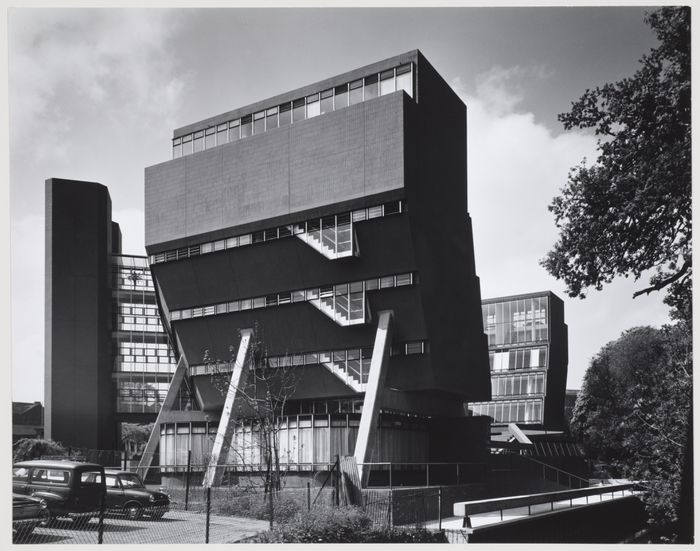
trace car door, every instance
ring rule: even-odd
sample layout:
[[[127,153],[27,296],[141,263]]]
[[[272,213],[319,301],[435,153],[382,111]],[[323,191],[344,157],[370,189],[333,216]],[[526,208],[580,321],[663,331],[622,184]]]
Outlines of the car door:
[[[117,475],[106,473],[105,476],[107,496],[106,499],[106,505],[108,510],[121,508],[124,502],[124,491]]]
[[[20,494],[27,494],[29,486],[29,468],[25,467],[13,467],[13,492]]]

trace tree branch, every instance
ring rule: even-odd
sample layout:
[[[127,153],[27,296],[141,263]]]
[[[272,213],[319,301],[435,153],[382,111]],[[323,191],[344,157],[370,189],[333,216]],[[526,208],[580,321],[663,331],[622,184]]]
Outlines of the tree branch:
[[[684,262],[684,263],[680,270],[667,278],[661,280],[649,287],[636,292],[632,295],[634,299],[641,295],[646,294],[650,294],[651,292],[660,290],[670,284],[680,279],[689,271],[692,266],[692,261],[689,260]]]

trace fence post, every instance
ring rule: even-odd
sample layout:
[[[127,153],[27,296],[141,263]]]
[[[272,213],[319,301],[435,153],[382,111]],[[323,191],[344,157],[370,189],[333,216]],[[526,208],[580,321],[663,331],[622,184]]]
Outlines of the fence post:
[[[340,489],[340,480],[341,476],[340,465],[339,455],[336,455],[336,463],[334,468],[337,468],[335,482],[335,501],[336,507],[340,507],[340,495],[339,497]]]
[[[389,524],[392,529],[394,524],[393,519],[393,507],[394,503],[393,496],[393,490],[394,489],[390,488],[390,493],[389,514]]]
[[[438,529],[441,530],[441,504],[442,500],[441,491],[441,486],[439,486],[438,489],[438,520],[439,522]]]
[[[98,544],[103,544],[104,521],[105,511],[105,500],[106,494],[101,492],[99,502],[98,530]]]
[[[426,464],[426,487],[429,486],[429,465],[431,464],[427,463]]]
[[[392,476],[392,462],[389,462],[389,487],[390,489],[393,487]]]
[[[191,450],[188,450],[187,465],[186,479],[185,498],[185,511],[189,510],[188,509],[189,492],[190,486],[191,462]]]
[[[126,471],[127,469],[127,450],[125,449],[123,453],[123,459],[124,457],[123,466],[123,470]]]
[[[206,493],[206,509],[205,532],[205,543],[208,544],[209,542],[210,522],[211,500],[211,487],[208,485]]]

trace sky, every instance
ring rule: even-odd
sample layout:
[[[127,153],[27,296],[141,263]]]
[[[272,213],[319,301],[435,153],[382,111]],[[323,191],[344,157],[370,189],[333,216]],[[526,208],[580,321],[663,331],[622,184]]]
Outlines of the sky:
[[[557,231],[547,207],[565,184],[569,170],[586,158],[592,163],[596,157],[596,138],[591,132],[565,131],[556,118],[587,89],[634,74],[641,56],[656,44],[654,35],[643,21],[645,7],[562,7],[462,8],[188,9],[10,9],[8,17],[9,58],[8,65],[9,95],[12,394],[15,401],[43,401],[44,337],[44,180],[53,177],[101,182],[111,190],[113,218],[122,228],[124,253],[144,254],[144,168],[170,159],[173,129],[418,47],[467,105],[468,114],[468,197],[473,226],[476,263],[482,298],[551,290],[564,300],[569,336],[568,388],[580,388],[587,365],[600,348],[633,326],[667,324],[669,314],[660,294],[631,299],[647,280],[621,279],[581,300],[567,297],[564,286],[538,264],[557,239]]]

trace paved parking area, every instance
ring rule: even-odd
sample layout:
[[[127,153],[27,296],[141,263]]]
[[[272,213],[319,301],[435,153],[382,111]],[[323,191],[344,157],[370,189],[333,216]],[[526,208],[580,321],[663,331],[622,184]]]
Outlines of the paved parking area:
[[[181,511],[169,511],[161,520],[151,520],[147,518],[136,521],[110,515],[104,520],[103,544],[178,544],[182,543],[205,544],[205,514]],[[95,518],[84,524],[74,523],[70,520],[59,519],[49,528],[36,528],[32,534],[16,543],[41,544],[97,544],[98,532],[98,523]],[[209,543],[231,543],[268,529],[268,522],[247,518],[210,515]]]

